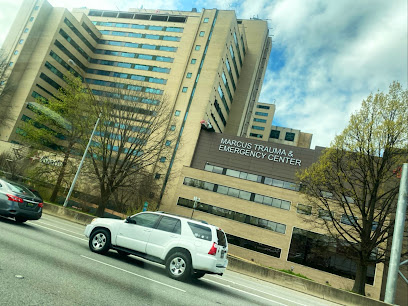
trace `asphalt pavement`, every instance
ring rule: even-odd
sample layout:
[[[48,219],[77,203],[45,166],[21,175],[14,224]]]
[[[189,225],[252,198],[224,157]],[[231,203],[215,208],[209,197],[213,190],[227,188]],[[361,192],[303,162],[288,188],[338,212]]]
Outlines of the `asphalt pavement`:
[[[208,275],[197,281],[181,282],[170,279],[166,274],[163,266],[144,261],[133,256],[121,257],[112,249],[106,256],[93,253],[88,249],[88,241],[83,234],[85,226],[44,214],[42,219],[21,224],[15,223],[12,219],[0,218],[0,305],[88,305],[216,305],[329,305],[338,305],[333,303],[302,293],[227,270],[223,277]]]

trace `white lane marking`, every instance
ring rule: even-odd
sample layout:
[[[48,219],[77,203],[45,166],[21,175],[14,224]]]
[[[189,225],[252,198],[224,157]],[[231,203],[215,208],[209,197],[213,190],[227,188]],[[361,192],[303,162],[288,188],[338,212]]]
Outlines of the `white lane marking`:
[[[221,279],[224,281],[229,282],[234,284],[235,285],[241,286],[247,288],[251,290],[257,291],[264,294],[273,296],[283,300],[289,301],[289,302],[304,306],[308,306],[307,305],[296,302],[292,300],[287,299],[280,296],[279,296],[266,292],[256,289],[250,287],[233,281],[228,280],[224,278]],[[214,278],[216,278],[216,276],[207,275]],[[214,282],[216,282],[215,280]]]
[[[51,228],[37,224],[34,222],[28,222],[32,225],[40,227],[45,228],[52,231],[57,232],[64,235],[84,241],[88,242],[88,239],[79,238],[79,237],[68,234]]]
[[[178,290],[185,293],[186,291],[182,289],[166,284],[149,278],[135,273],[129,271],[112,265],[108,264],[98,260],[93,259],[89,257],[83,255],[79,255],[82,257],[89,260],[94,261],[98,263],[102,264],[129,274],[148,280],[161,285],[166,286],[170,288]]]
[[[68,230],[58,226],[45,222],[37,220],[32,224],[38,224],[38,223],[50,226],[67,232],[73,233],[79,235],[83,235],[83,231],[81,232],[74,231]]]
[[[238,291],[242,293],[246,294],[259,298],[266,300],[270,302],[275,303],[277,304],[286,306],[286,304],[283,304],[272,300],[255,294],[242,290],[235,288],[229,285],[224,284],[208,279],[203,278],[202,280],[205,281],[211,282],[221,286],[227,287],[227,288]]]

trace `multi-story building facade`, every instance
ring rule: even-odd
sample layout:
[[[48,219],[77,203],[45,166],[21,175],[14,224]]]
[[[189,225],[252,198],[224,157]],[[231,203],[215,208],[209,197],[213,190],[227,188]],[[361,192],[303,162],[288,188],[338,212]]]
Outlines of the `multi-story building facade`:
[[[176,123],[172,128],[178,133],[177,141],[172,145],[174,150],[165,173],[158,173],[156,177],[162,179],[165,187],[170,177],[170,170],[179,171],[183,164],[189,164],[200,129],[200,119],[210,122],[216,132],[228,132],[238,136],[244,127],[244,114],[250,114],[250,108],[259,95],[271,47],[266,20],[237,20],[234,11],[205,10],[196,12],[133,9],[125,12],[84,9],[76,9],[71,12],[63,8],[54,8],[45,0],[30,1],[25,0],[4,44],[9,55],[10,67],[6,72],[9,76],[6,86],[12,87],[11,99],[6,102],[12,109],[11,120],[0,126],[0,140],[16,143],[22,122],[35,116],[26,103],[39,98],[50,99],[64,83],[64,75],[79,68],[84,74],[86,81],[96,97],[106,95],[107,87],[116,86],[118,82],[125,83],[135,81],[143,82],[144,86],[142,90],[167,95]],[[182,156],[175,164],[175,155]],[[139,88],[132,94],[137,98]],[[186,142],[189,146],[179,146]]]

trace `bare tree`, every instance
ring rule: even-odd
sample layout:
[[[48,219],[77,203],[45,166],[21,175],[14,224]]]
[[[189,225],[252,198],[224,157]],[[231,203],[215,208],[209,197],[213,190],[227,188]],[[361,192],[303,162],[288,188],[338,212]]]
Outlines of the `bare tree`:
[[[171,128],[172,118],[168,100],[161,90],[149,88],[142,83],[122,84],[119,80],[109,92],[105,91],[100,105],[101,123],[98,127],[97,137],[95,139],[95,144],[89,149],[95,176],[99,184],[100,194],[100,200],[97,215],[102,216],[106,207],[114,194],[125,188],[130,188],[135,193],[138,187],[136,178],[150,177],[148,180],[168,166],[168,161],[174,145],[175,134]]]
[[[356,277],[352,291],[364,295],[367,271],[367,266],[386,260],[386,242],[392,234],[399,186],[399,181],[394,172],[408,158],[408,91],[403,89],[397,81],[390,85],[389,93],[385,94],[381,92],[369,95],[363,102],[360,110],[352,115],[348,125],[341,134],[336,137],[331,147],[324,152],[318,162],[301,172],[299,176],[302,186],[301,190],[314,205],[326,213],[324,220],[325,225],[332,237],[336,238],[344,255],[355,260],[357,264]]]

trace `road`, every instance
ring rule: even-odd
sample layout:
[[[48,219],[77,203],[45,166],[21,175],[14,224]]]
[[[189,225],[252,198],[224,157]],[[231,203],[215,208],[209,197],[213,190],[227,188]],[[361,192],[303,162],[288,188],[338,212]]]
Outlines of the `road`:
[[[167,277],[163,266],[140,260],[133,256],[122,258],[114,250],[105,255],[93,254],[88,247],[88,240],[83,236],[84,226],[44,214],[42,219],[35,221],[29,221],[25,224],[16,224],[13,220],[0,217],[0,305],[88,305],[215,305],[302,305],[338,305],[321,299],[236,273],[227,270],[223,277],[208,275],[199,280],[185,283],[173,280]]]

